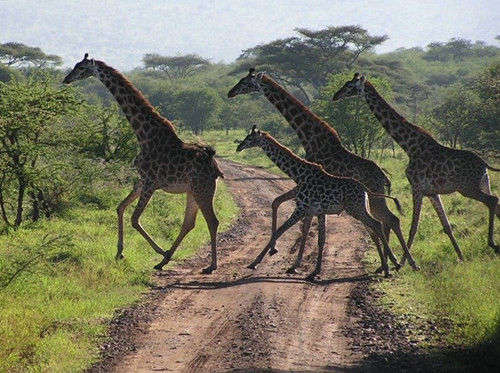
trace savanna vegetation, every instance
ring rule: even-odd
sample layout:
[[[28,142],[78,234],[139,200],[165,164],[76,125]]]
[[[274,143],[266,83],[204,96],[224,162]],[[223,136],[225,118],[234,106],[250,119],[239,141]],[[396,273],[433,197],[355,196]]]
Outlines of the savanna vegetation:
[[[105,333],[105,322],[119,308],[134,302],[150,284],[151,267],[157,258],[144,240],[131,227],[125,228],[125,261],[114,261],[116,238],[116,207],[137,177],[131,165],[138,148],[133,131],[110,95],[98,80],[88,79],[68,87],[60,84],[65,72],[60,58],[30,46],[12,42],[0,46],[0,370],[81,370],[97,357],[97,344]],[[394,195],[399,198],[407,212],[411,211],[410,188],[403,172],[408,159],[386,134],[361,99],[346,100],[332,104],[331,96],[356,70],[364,73],[391,104],[412,122],[429,130],[437,139],[448,146],[474,149],[494,165],[500,149],[499,100],[500,48],[477,41],[457,39],[377,55],[372,49],[386,40],[386,35],[374,35],[357,26],[341,26],[318,30],[298,29],[292,36],[245,50],[233,64],[216,63],[197,55],[176,56],[144,55],[143,65],[125,73],[161,113],[175,123],[183,140],[196,138],[215,147],[219,156],[245,163],[262,165],[278,172],[257,149],[235,154],[235,139],[241,139],[254,123],[300,154],[302,150],[294,133],[270,104],[256,93],[227,100],[227,91],[252,67],[267,72],[336,128],[348,149],[374,160],[390,172]],[[484,206],[455,194],[442,199],[466,259],[460,264],[432,208],[426,200],[413,251],[422,269],[417,273],[405,268],[392,279],[374,285],[385,292],[384,304],[397,312],[442,321],[450,345],[471,346],[487,342],[498,345],[498,326],[500,322],[500,261],[486,244],[487,216]],[[167,247],[181,225],[183,197],[157,194],[141,220],[162,246]],[[224,229],[237,214],[237,209],[220,181],[215,207]],[[203,219],[198,219],[197,228],[188,235],[175,259],[186,257],[209,238]],[[498,195],[500,176],[492,173],[493,192]],[[401,218],[403,231],[407,234],[411,213]],[[370,254],[366,260],[370,267],[376,260]]]

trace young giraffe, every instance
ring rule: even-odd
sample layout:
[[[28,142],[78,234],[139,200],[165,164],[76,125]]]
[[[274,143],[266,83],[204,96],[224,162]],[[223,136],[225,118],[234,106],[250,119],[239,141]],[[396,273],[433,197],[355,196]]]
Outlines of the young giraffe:
[[[386,186],[390,195],[390,181],[381,169],[372,161],[359,156],[349,151],[343,146],[337,133],[331,126],[313,113],[303,104],[270,77],[262,72],[255,74],[255,69],[251,68],[248,75],[241,79],[228,93],[229,98],[242,94],[247,94],[253,92],[262,92],[265,96],[281,113],[296,132],[306,152],[305,158],[309,161],[321,164],[328,173],[338,176],[353,178],[359,181],[375,194],[369,194],[369,207],[371,212],[376,219],[382,222],[387,240],[391,229],[395,232],[404,252],[408,252],[404,238],[400,228],[399,218],[394,215],[389,209],[384,198],[377,196],[377,194],[384,194]],[[280,204],[295,197],[294,189],[274,199],[272,206],[272,231],[276,230],[277,211]],[[411,258],[410,263],[414,269],[419,269]]]
[[[454,236],[440,198],[440,194],[449,194],[457,191],[466,197],[475,199],[485,204],[489,210],[489,222],[488,245],[498,252],[499,248],[494,242],[494,216],[500,217],[500,211],[498,203],[498,197],[492,195],[487,170],[500,171],[490,166],[478,156],[470,151],[454,149],[441,145],[425,130],[409,122],[388,104],[365,77],[356,73],[353,79],[345,83],[343,87],[332,97],[333,101],[352,96],[364,96],[370,109],[388,133],[405,151],[409,158],[409,164],[406,170],[406,174],[412,188],[413,206],[413,216],[407,246],[411,247],[417,230],[423,197],[428,196],[443,226],[444,230],[449,237],[460,260],[463,260],[462,253]]]
[[[123,216],[125,208],[139,197],[138,203],[132,215],[132,225],[149,243],[155,251],[165,258],[153,268],[160,269],[167,264],[184,237],[194,226],[198,208],[201,210],[209,228],[211,240],[211,265],[204,269],[202,273],[210,273],[217,268],[216,251],[216,236],[219,222],[213,210],[213,199],[216,187],[216,179],[223,176],[214,158],[215,151],[209,147],[196,144],[185,144],[176,134],[172,123],[158,113],[141,93],[118,71],[102,62],[91,59],[85,54],[84,59],[76,64],[74,68],[64,79],[63,84],[93,76],[97,77],[108,89],[118,102],[134,130],[140,145],[140,151],[134,162],[141,178],[132,191],[117,207],[118,221],[118,241],[116,259],[123,259]],[[187,193],[187,199],[184,220],[179,234],[169,250],[165,252],[148,234],[138,221],[153,194],[158,188],[170,193]]]
[[[290,217],[272,235],[270,241],[248,268],[254,269],[261,261],[269,250],[274,250],[277,239],[286,231],[300,220],[306,218],[310,221],[313,216],[318,216],[318,253],[317,262],[314,270],[307,278],[311,279],[320,273],[325,239],[325,231],[326,215],[333,214],[340,214],[343,210],[362,223],[368,228],[371,238],[375,241],[382,264],[382,268],[387,278],[390,274],[386,258],[380,247],[379,240],[383,242],[383,247],[393,263],[398,267],[398,262],[390,250],[380,222],[373,218],[367,210],[367,195],[374,194],[357,181],[350,178],[336,177],[327,173],[321,165],[307,161],[293,154],[290,150],[279,143],[270,135],[263,131],[256,130],[254,125],[251,132],[237,147],[237,151],[258,146],[262,148],[266,154],[280,169],[297,183],[295,196],[296,208]],[[296,262],[290,269],[294,270],[298,265],[303,254],[303,247],[300,248]],[[395,198],[379,194],[379,198],[391,198],[398,204]],[[308,234],[308,229],[303,231],[304,237]]]

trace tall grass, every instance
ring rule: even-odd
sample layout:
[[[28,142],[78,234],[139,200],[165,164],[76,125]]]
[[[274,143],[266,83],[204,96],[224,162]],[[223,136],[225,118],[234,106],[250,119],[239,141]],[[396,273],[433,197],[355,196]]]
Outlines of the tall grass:
[[[84,369],[98,357],[97,343],[106,333],[104,321],[111,317],[116,309],[128,305],[137,300],[149,286],[153,266],[161,259],[143,238],[129,224],[133,206],[129,207],[125,215],[124,260],[115,261],[117,232],[115,207],[128,191],[104,190],[100,195],[92,196],[93,204],[85,204],[67,211],[61,216],[34,224],[28,224],[7,235],[0,236],[0,318],[0,371],[23,370],[46,371],[72,371]],[[141,223],[162,247],[168,248],[175,238],[182,224],[185,196],[157,192],[141,218]],[[196,249],[210,239],[204,220],[199,213],[195,228],[184,240],[173,259],[180,260],[194,253]],[[221,223],[220,230],[226,229],[237,214],[237,208],[223,183],[219,181],[215,204],[216,213]]]

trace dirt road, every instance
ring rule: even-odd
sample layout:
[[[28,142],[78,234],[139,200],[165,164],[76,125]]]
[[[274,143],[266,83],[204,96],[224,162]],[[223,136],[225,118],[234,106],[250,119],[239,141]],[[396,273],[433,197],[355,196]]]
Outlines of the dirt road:
[[[352,366],[359,357],[350,350],[351,342],[342,330],[350,322],[347,311],[349,296],[357,281],[364,277],[360,259],[366,246],[367,236],[361,226],[348,216],[329,216],[322,276],[314,284],[303,279],[313,268],[316,258],[317,235],[315,225],[309,238],[303,265],[298,275],[288,275],[284,272],[292,263],[296,254],[290,252],[299,236],[299,224],[284,235],[277,243],[278,254],[272,257],[266,256],[260,266],[254,271],[245,268],[267,243],[270,236],[270,204],[275,197],[294,186],[293,182],[259,169],[219,160],[226,182],[241,210],[241,215],[234,228],[220,236],[218,243],[218,269],[211,275],[201,275],[200,270],[209,263],[209,248],[202,248],[196,257],[156,276],[157,286],[154,304],[140,309],[142,319],[138,321],[122,320],[121,325],[131,322],[136,325],[132,329],[129,343],[134,346],[127,355],[109,353],[110,360],[99,368],[120,372],[159,371],[207,372],[218,371],[246,371],[255,368],[269,368],[288,371],[319,370],[335,371]],[[290,215],[293,206],[293,201],[281,206],[280,222]]]

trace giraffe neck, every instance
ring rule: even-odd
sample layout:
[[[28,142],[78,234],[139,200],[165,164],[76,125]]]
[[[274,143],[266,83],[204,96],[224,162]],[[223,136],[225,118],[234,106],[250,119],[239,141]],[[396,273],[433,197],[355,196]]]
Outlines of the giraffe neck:
[[[168,143],[172,145],[178,145],[182,143],[175,131],[173,124],[158,113],[140,91],[137,90],[127,78],[118,71],[101,61],[96,61],[97,72],[97,76],[115,98],[134,130],[140,144],[146,143],[161,136],[163,143]]]
[[[405,151],[410,157],[421,154],[422,149],[437,145],[437,143],[430,134],[420,127],[409,122],[388,104],[376,90],[372,84],[366,81],[364,91],[366,101],[370,109],[388,133]]]
[[[307,161],[300,158],[293,153],[289,149],[282,145],[267,133],[263,132],[260,138],[260,146],[266,154],[280,169],[297,183],[301,181],[303,177],[311,167],[320,169],[321,166]]]
[[[309,110],[308,108],[276,82],[266,75],[263,75],[260,84],[262,90],[267,99],[271,102],[285,118],[297,134],[301,143],[306,151],[307,155],[313,159],[317,158],[315,155],[320,152],[336,153],[346,151],[341,143],[340,138],[335,130],[320,118]]]

